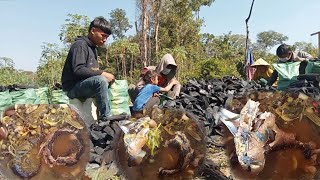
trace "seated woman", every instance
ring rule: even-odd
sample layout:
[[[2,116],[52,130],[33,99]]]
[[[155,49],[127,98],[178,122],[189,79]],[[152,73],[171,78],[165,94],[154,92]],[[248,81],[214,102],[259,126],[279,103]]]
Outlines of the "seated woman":
[[[178,83],[175,79],[171,80],[169,84],[164,88],[157,85],[158,83],[158,78],[159,74],[154,70],[150,70],[146,72],[146,73],[143,77],[144,85],[145,86],[141,89],[134,102],[132,110],[136,113],[143,111],[144,109],[148,110],[156,106],[160,103],[160,98],[158,97],[158,93],[161,92],[168,92],[172,87]]]
[[[261,58],[260,57],[259,59],[250,66],[255,68],[255,72],[252,80],[253,80],[261,84],[262,85],[266,85],[273,72],[272,68],[271,70],[271,65]]]
[[[159,80],[157,85],[161,87],[166,87],[171,81],[175,81],[176,82],[175,84],[170,90],[167,94],[170,97],[174,99],[179,96],[181,88],[181,84],[177,81],[175,77],[177,68],[177,64],[176,64],[174,59],[171,54],[167,54],[163,56],[160,62],[157,66],[149,66],[144,68],[144,72],[148,71],[149,70],[155,70],[155,72],[159,74],[158,80]],[[143,88],[145,84],[145,83],[141,77],[140,79],[136,86],[139,90]]]

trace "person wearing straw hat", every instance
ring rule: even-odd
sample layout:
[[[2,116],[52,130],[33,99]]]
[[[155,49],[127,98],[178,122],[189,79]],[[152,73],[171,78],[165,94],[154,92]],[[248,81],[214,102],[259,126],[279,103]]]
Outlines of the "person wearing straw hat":
[[[254,75],[252,80],[257,81],[262,84],[265,85],[271,76],[273,72],[272,68],[271,70],[271,65],[267,62],[261,58],[260,58],[252,64],[251,67],[254,67],[255,69]]]

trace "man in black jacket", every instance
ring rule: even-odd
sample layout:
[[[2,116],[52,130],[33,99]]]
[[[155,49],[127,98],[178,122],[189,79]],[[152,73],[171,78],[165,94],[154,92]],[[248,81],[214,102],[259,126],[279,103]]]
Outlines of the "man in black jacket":
[[[114,75],[100,70],[97,59],[97,46],[102,46],[106,41],[110,34],[112,33],[110,24],[107,20],[102,17],[96,17],[90,24],[88,35],[82,37],[78,37],[72,45],[70,49],[63,69],[62,76],[62,84],[63,90],[67,92],[67,96],[72,99],[75,98],[85,99],[94,97],[97,103],[97,107],[100,113],[100,120],[106,120],[110,115],[110,106],[108,100],[108,84],[114,80]]]

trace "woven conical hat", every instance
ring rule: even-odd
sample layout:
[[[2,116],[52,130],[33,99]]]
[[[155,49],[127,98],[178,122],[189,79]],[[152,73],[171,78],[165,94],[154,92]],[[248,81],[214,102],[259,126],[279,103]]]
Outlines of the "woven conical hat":
[[[260,65],[270,66],[270,64],[266,62],[266,61],[261,58],[260,58],[252,64],[251,67],[259,66]]]

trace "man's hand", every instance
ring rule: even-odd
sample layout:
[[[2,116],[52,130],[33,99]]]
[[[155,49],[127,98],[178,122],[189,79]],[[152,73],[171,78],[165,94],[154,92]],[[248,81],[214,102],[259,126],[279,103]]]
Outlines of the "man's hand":
[[[106,78],[107,78],[108,81],[111,82],[115,79],[114,75],[106,72],[104,72],[100,75],[102,76]]]
[[[306,58],[296,57],[295,60],[298,61],[303,61],[308,60]]]

